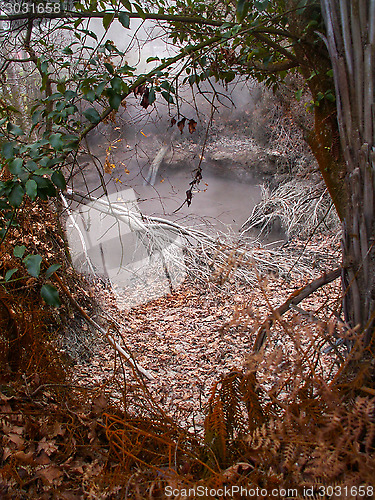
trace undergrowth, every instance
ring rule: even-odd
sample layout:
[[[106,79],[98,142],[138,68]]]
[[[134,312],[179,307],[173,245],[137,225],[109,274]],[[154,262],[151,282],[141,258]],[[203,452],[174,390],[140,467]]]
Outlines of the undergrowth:
[[[275,325],[283,342],[276,344],[268,343],[258,352],[248,356],[246,366],[230,372],[217,381],[207,404],[204,437],[187,429],[165,413],[163,407],[155,401],[135,368],[132,385],[116,376],[116,392],[107,385],[77,386],[71,382],[72,367],[63,362],[56,337],[63,332],[61,323],[72,314],[72,306],[60,287],[62,306],[60,314],[44,304],[39,294],[40,280],[26,275],[3,286],[0,292],[0,354],[1,358],[0,423],[1,450],[0,457],[0,498],[5,499],[68,499],[245,498],[255,491],[258,498],[286,498],[282,491],[293,489],[287,498],[308,498],[307,490],[324,499],[329,487],[335,488],[336,498],[373,497],[375,461],[375,397],[372,351],[363,352],[356,332],[345,330],[327,313],[311,321],[301,319],[297,313],[284,319],[276,314]],[[73,290],[78,301],[85,301],[70,273],[67,259],[65,272],[59,272],[65,286]],[[52,217],[45,217],[48,206],[44,204],[33,217],[44,217],[46,234],[57,234]],[[2,247],[2,270],[7,271],[17,264],[6,243]],[[25,239],[24,246],[41,245],[36,249],[48,258],[48,245],[53,243],[47,238],[43,244]],[[244,309],[243,317],[233,319],[237,327],[251,312]],[[61,242],[56,245],[64,252]],[[331,352],[324,353],[328,344]]]

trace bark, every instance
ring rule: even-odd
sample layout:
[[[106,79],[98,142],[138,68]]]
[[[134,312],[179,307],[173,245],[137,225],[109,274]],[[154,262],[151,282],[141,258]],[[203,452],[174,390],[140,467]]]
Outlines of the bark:
[[[323,40],[317,37],[315,31],[306,31],[305,29],[311,19],[317,16],[312,12],[318,8],[313,4],[302,11],[297,9],[298,4],[297,0],[288,0],[287,7],[291,10],[290,21],[290,28],[293,33],[300,34],[300,38],[293,46],[294,52],[299,64],[299,70],[307,84],[314,102],[314,128],[305,137],[318,163],[319,168],[340,219],[343,220],[347,201],[347,194],[344,180],[346,169],[345,160],[341,151],[337,118],[336,103],[325,99],[318,99],[319,95],[328,92],[333,92],[334,84],[330,75],[331,63],[328,52]]]
[[[333,68],[337,103],[337,115],[342,149],[346,165],[344,178],[346,195],[346,202],[342,216],[343,226],[343,266],[345,270],[344,289],[344,307],[347,322],[353,327],[359,324],[366,347],[374,340],[375,299],[375,255],[374,251],[375,235],[375,179],[374,175],[375,161],[375,97],[374,93],[375,75],[375,0],[321,0],[323,15],[326,24],[327,44]]]

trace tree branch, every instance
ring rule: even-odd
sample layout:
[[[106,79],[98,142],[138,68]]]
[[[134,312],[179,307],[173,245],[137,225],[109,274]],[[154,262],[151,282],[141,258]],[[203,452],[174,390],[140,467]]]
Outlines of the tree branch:
[[[341,276],[342,268],[338,268],[328,273],[325,274],[292,293],[287,300],[270,314],[257,330],[257,334],[253,349],[253,352],[259,352],[266,340],[270,329],[276,320],[280,318],[290,307],[298,304],[321,287],[335,280]]]
[[[0,21],[11,21],[33,19],[78,19],[103,18],[108,14],[113,14],[114,18],[118,18],[119,14],[124,13],[130,18],[137,19],[169,21],[185,23],[200,24],[210,26],[215,26],[220,27],[223,23],[223,21],[217,21],[199,17],[175,15],[157,14],[144,13],[143,18],[137,13],[131,13],[124,11],[117,12],[109,11],[105,11],[101,12],[71,12],[49,13],[32,13],[9,15],[0,15]]]
[[[278,62],[269,64],[263,64],[257,61],[251,62],[249,62],[248,68],[249,66],[259,71],[270,73],[275,73],[288,70],[296,67],[299,66],[299,63],[290,61],[291,60],[286,60]]]
[[[261,33],[258,31],[254,30],[251,34],[258,40],[268,46],[274,49],[278,52],[283,55],[292,62],[296,65],[300,65],[300,62],[297,57],[290,52],[279,44],[263,33]]]

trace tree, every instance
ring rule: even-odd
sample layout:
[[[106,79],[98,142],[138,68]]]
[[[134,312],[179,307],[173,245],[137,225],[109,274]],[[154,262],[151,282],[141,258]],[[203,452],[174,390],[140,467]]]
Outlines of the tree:
[[[3,56],[5,64],[33,64],[39,74],[43,98],[32,110],[33,131],[38,130],[38,141],[22,141],[24,131],[13,123],[10,102],[3,106],[3,137],[2,154],[4,162],[13,177],[1,185],[5,213],[3,237],[12,221],[14,212],[20,207],[26,194],[32,199],[54,197],[57,188],[65,189],[65,181],[60,170],[75,163],[78,146],[91,130],[117,110],[122,102],[133,93],[141,99],[140,105],[147,109],[159,97],[172,104],[176,101],[176,89],[181,80],[199,88],[202,82],[213,78],[229,83],[239,74],[255,77],[272,87],[283,84],[289,72],[299,71],[312,96],[311,109],[315,117],[314,131],[306,131],[306,137],[318,162],[321,173],[343,225],[343,272],[345,315],[352,327],[359,325],[364,333],[365,345],[369,344],[373,336],[375,285],[374,252],[374,179],[373,175],[374,119],[374,3],[369,0],[322,0],[325,29],[320,4],[313,0],[244,0],[206,1],[178,0],[169,6],[162,0],[151,5],[112,0],[111,2],[86,1],[76,2],[74,10],[54,12],[13,12],[0,16],[0,20],[11,21],[18,32],[22,47],[28,56],[25,62],[11,55]],[[162,59],[149,72],[140,74],[126,63],[124,54],[111,42],[99,43],[93,48],[86,42],[97,37],[83,23],[91,18],[101,18],[106,31],[116,18],[126,30],[134,18],[149,19],[162,23],[178,51],[175,56]],[[51,33],[59,30],[72,33],[72,41],[66,48],[60,47],[48,37],[41,38],[42,31]],[[174,73],[170,70],[182,60],[184,64]],[[84,102],[83,116],[78,113]],[[81,54],[75,61],[72,55]]]
[[[375,5],[372,1],[322,0],[323,13],[327,31],[327,44],[333,68],[337,100],[337,111],[342,151],[345,159],[345,169],[342,174],[345,181],[346,203],[343,218],[343,265],[348,275],[344,285],[348,288],[348,295],[345,301],[347,318],[352,325],[362,325],[365,346],[373,342],[375,314],[375,179],[374,171],[375,163],[375,124],[374,120],[375,98],[374,88],[375,80]]]

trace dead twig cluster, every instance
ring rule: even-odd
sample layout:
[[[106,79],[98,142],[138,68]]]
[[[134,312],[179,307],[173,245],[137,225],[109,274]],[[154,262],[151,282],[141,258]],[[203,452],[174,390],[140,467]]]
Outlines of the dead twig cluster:
[[[319,229],[321,233],[339,232],[339,220],[327,193],[323,187],[314,185],[310,182],[294,180],[283,184],[273,190],[264,185],[261,186],[262,192],[262,201],[254,207],[252,214],[243,225],[244,233],[255,229],[259,230],[261,235],[266,235],[275,227],[282,230],[288,238],[297,235],[301,237],[308,237]]]

